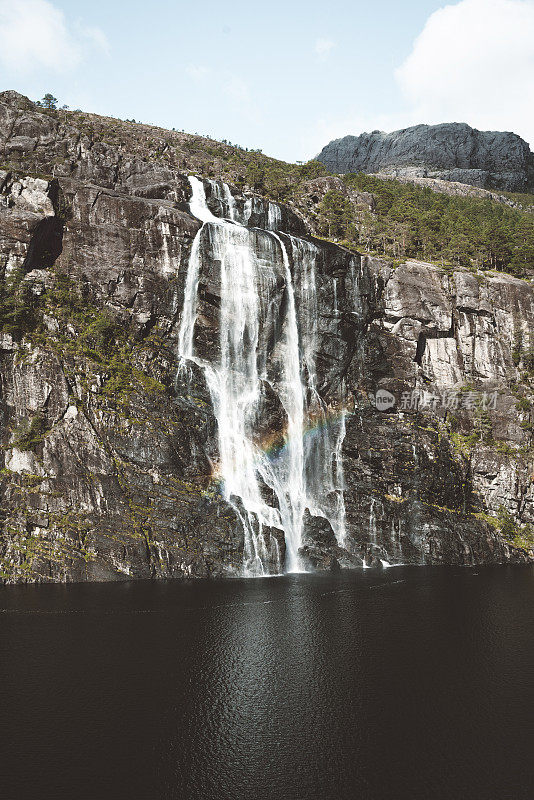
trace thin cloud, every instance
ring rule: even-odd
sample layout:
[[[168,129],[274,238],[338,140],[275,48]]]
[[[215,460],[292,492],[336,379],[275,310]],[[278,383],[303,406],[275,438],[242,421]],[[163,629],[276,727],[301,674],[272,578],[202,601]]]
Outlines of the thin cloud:
[[[85,26],[79,22],[77,25],[77,30],[80,36],[86,40],[89,44],[100,50],[107,55],[110,55],[111,47],[108,39],[102,30],[97,27],[91,26]]]
[[[237,76],[231,75],[222,87],[225,94],[235,102],[239,104],[248,104],[250,101],[250,90],[248,85],[244,80]]]
[[[0,62],[7,71],[13,73],[27,73],[43,69],[58,72],[75,69],[83,61],[88,49],[97,48],[109,53],[109,44],[103,32],[97,27],[87,27],[82,24],[69,25],[63,12],[47,0],[0,0]]]
[[[316,54],[320,60],[326,60],[336,45],[334,41],[330,39],[326,38],[318,38],[315,43],[314,49]]]
[[[357,107],[338,117],[318,119],[301,140],[301,152],[312,158],[331,140],[350,134],[356,135],[375,130],[392,131],[420,123],[465,122],[481,130],[515,131],[534,146],[534,0],[462,0],[456,4],[443,7],[429,16],[409,55],[391,76],[399,88],[399,103],[394,111],[382,113],[366,113]]]
[[[464,121],[481,129],[512,130],[534,143],[534,0],[463,0],[459,3],[441,8],[429,17],[409,56],[396,71],[395,76],[402,93],[411,108],[411,115],[422,122]]]
[[[218,96],[226,98],[225,104],[234,108],[236,112],[249,121],[256,123],[261,120],[261,114],[253,97],[249,83],[237,74],[221,71],[203,64],[195,64],[191,63],[185,67],[185,74],[193,81],[199,85],[199,91],[210,92],[210,97],[214,93]]]
[[[227,97],[237,111],[247,120],[255,124],[259,124],[262,119],[262,114],[251,92],[250,86],[244,79],[237,75],[233,74],[228,74],[221,82],[221,90]]]
[[[192,79],[196,81],[200,81],[207,77],[210,73],[210,69],[202,65],[197,65],[191,64],[186,67],[186,72]]]
[[[305,134],[301,140],[299,149],[307,159],[316,157],[324,146],[331,141],[349,135],[357,135],[363,132],[371,132],[375,130],[390,131],[416,124],[417,120],[413,118],[409,112],[403,112],[396,114],[368,114],[356,112],[334,118],[320,118]]]

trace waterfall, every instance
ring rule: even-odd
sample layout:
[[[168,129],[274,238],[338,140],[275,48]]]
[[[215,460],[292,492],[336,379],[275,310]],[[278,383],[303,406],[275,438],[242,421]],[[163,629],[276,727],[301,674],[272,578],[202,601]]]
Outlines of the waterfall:
[[[220,213],[216,217],[207,206],[204,185],[200,180],[201,187],[197,185],[192,186],[193,196],[190,205],[192,213],[204,222],[209,221],[221,222],[221,218],[226,218],[232,221],[236,221],[236,203],[228,185],[217,180],[205,179],[210,189],[210,198],[216,200],[216,205]],[[201,213],[197,214],[196,210]],[[194,206],[196,211],[193,211]]]
[[[233,196],[227,184],[223,184],[225,200],[228,206],[229,214],[229,218],[233,221],[235,221],[236,217],[235,201]]]
[[[392,547],[392,555],[394,560],[398,563],[402,558],[401,535],[402,523],[402,519],[398,519],[396,523],[395,518],[391,518],[391,527],[390,540]]]
[[[288,416],[286,457],[288,462],[284,469],[289,497],[289,503],[282,516],[287,537],[286,544],[288,551],[288,566],[290,571],[296,571],[299,565],[298,552],[302,539],[302,521],[305,508],[304,461],[303,435],[304,431],[304,400],[301,379],[299,341],[293,284],[287,251],[279,236],[273,232],[273,236],[278,242],[282,252],[288,300],[286,335],[286,361],[280,387],[280,398]]]
[[[250,227],[260,227],[269,231],[276,232],[280,230],[282,219],[281,209],[277,204],[259,197],[254,196],[249,198],[245,201],[242,218],[244,225]],[[232,219],[236,219],[235,215]]]
[[[188,179],[192,190],[192,196],[189,204],[190,208],[191,214],[203,222],[221,223],[220,219],[214,216],[208,207],[203,182],[199,179],[192,176]],[[212,183],[217,186],[215,182]]]
[[[318,302],[316,266],[319,251],[313,243],[291,236],[291,240],[299,300],[298,319],[300,334],[303,381],[307,389],[305,412],[309,435],[305,437],[305,462],[307,506],[313,515],[326,517],[331,525],[339,545],[344,546],[346,537],[344,495],[344,481],[342,455],[342,447],[345,434],[346,408],[328,408],[318,392],[316,355],[319,348],[318,333],[319,306]],[[337,287],[334,278],[333,287],[333,317],[337,319]]]
[[[276,204],[269,201],[268,203],[267,220],[267,226],[268,230],[273,231],[278,231],[280,227],[281,221],[281,212],[280,207]]]
[[[177,346],[181,365],[191,362],[203,369],[218,426],[219,462],[216,467],[225,499],[234,507],[244,529],[244,572],[249,575],[271,574],[282,571],[276,529],[284,533],[287,571],[300,571],[299,550],[302,543],[304,513],[307,507],[312,514],[328,518],[339,542],[344,541],[343,479],[341,449],[345,429],[344,412],[336,412],[334,421],[318,392],[315,353],[318,344],[316,270],[317,249],[311,243],[288,236],[293,269],[285,241],[275,231],[281,220],[281,211],[275,204],[247,199],[245,218],[261,213],[270,231],[247,228],[235,222],[235,203],[227,186],[210,182],[213,196],[223,203],[234,223],[213,215],[207,206],[204,183],[195,177],[189,177],[192,190],[191,213],[203,223],[192,244],[185,285],[184,304]],[[220,355],[203,358],[196,351],[194,338],[203,261],[220,266]],[[261,436],[267,421],[261,418],[269,398],[287,420],[275,446],[267,446]],[[307,435],[313,428],[317,435]]]
[[[253,216],[254,215],[258,214],[258,206],[260,203],[259,198],[253,196],[252,198],[247,198],[244,205],[243,214],[243,225],[248,226]]]
[[[371,498],[369,517],[369,539],[372,545],[377,545],[377,526],[375,509],[375,505],[376,501],[374,497]]]
[[[257,356],[260,318],[260,301],[256,277],[257,267],[251,246],[249,233],[245,228],[219,223],[211,231],[213,258],[221,263],[220,344],[221,350],[220,363],[216,365],[205,364],[205,373],[213,402],[219,430],[220,470],[227,499],[240,498],[246,517],[245,557],[248,570],[254,574],[263,574],[266,568],[265,559],[260,556],[266,545],[263,526],[280,527],[279,515],[263,501],[257,478],[259,454],[253,440],[253,429],[261,396],[261,390]]]

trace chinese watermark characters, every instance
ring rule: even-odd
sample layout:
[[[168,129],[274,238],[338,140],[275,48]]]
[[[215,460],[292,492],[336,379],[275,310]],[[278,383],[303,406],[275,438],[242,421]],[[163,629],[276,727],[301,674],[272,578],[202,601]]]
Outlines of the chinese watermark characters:
[[[417,389],[410,392],[403,392],[398,405],[398,410],[436,410],[455,411],[461,409],[473,411],[478,410],[486,411],[495,410],[497,406],[498,391],[491,392],[465,391],[449,389],[439,393],[434,393],[423,390]]]

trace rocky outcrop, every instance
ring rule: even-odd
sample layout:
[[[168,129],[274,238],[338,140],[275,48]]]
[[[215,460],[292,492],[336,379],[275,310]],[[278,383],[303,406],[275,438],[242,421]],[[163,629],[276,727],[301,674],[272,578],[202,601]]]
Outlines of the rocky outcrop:
[[[361,172],[372,173],[381,173],[388,177],[427,178],[458,182],[489,189],[498,189],[515,192],[533,191],[534,185],[534,157],[525,141],[515,134],[507,132],[481,132],[461,122],[436,125],[419,125],[390,133],[375,131],[357,136],[346,136],[327,144],[316,158],[335,173]]]
[[[371,409],[360,411],[348,423],[345,446],[347,485],[358,473],[357,486],[367,485],[365,502],[356,487],[347,491],[349,516],[372,532],[378,546],[391,552],[396,536],[406,537],[419,548],[422,534],[428,554],[439,563],[454,546],[458,562],[468,561],[481,546],[490,561],[504,544],[496,539],[480,538],[465,511],[469,508],[479,518],[504,508],[529,523],[534,513],[532,430],[532,387],[523,370],[534,341],[534,297],[531,283],[496,273],[484,276],[463,270],[449,272],[429,264],[411,261],[394,269],[374,259],[365,260],[378,288],[377,304],[381,311],[370,325],[369,335],[376,334],[374,357],[369,358],[366,374],[371,395],[387,391],[396,401],[379,415]],[[406,540],[401,548],[405,554],[409,546]],[[354,453],[358,461],[348,467]]]
[[[454,181],[420,176],[411,174],[405,175],[397,174],[394,179],[400,183],[410,184],[429,189],[434,192],[447,195],[468,198],[478,198],[493,201],[521,211],[531,211],[531,207],[528,201],[528,194],[526,201],[498,190],[492,190]],[[381,179],[392,179],[388,173],[376,173],[375,177]]]
[[[188,260],[200,223],[188,212],[190,163],[185,148],[163,164],[137,143],[97,141],[87,122],[78,127],[62,114],[46,113],[12,93],[0,95],[0,134],[6,167],[0,176],[0,250],[1,254],[0,387],[1,436],[0,571],[6,582],[99,580],[240,574],[245,540],[239,503],[226,501],[219,479],[217,424],[203,370],[191,363],[186,373],[178,370],[178,341]],[[271,209],[266,200],[234,187],[232,203],[265,250],[262,263],[272,257],[273,239],[257,228],[272,224],[289,252],[298,320],[303,320],[311,292],[290,237],[303,237],[315,250],[317,391],[324,411],[320,424],[345,424],[343,447],[345,530],[341,546],[329,523],[312,509],[305,512],[302,556],[310,567],[326,569],[391,562],[466,564],[529,560],[529,555],[503,538],[496,527],[496,513],[504,507],[518,526],[534,521],[531,388],[526,377],[534,327],[534,298],[531,284],[508,276],[447,270],[417,261],[396,266],[308,237],[303,221],[285,207]],[[195,335],[199,352],[217,358],[221,287],[220,264],[206,257],[200,277],[198,319]],[[286,415],[267,385],[260,439],[282,447]],[[216,215],[230,216],[220,183],[205,185],[210,207]],[[288,291],[281,271],[272,298],[284,310]],[[280,330],[263,331],[265,350],[274,350]],[[272,529],[282,558],[285,552],[280,530]]]

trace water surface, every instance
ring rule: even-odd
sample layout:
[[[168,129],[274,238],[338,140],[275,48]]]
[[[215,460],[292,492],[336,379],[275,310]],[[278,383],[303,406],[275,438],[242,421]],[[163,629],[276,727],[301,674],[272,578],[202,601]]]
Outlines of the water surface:
[[[511,800],[533,797],[534,570],[529,566],[469,569],[401,567],[390,570],[216,582],[7,587],[0,589],[0,732],[4,763],[0,792],[4,800],[35,798],[143,798],[322,800],[353,798]]]

